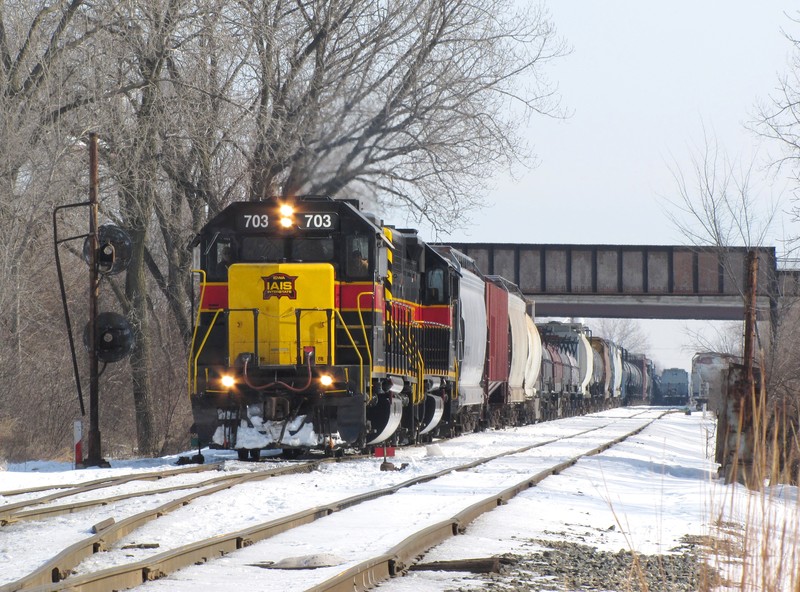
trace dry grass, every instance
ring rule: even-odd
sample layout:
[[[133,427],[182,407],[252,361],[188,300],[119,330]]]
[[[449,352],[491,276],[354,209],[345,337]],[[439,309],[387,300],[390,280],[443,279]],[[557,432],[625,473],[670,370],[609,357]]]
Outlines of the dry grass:
[[[723,451],[727,465],[720,470],[730,485],[723,496],[716,496],[712,514],[712,534],[709,538],[709,562],[723,575],[724,583],[719,589],[747,592],[800,592],[800,498],[797,487],[798,445],[796,426],[798,418],[789,413],[786,406],[768,408],[764,385],[758,389],[752,388],[750,394],[742,398],[739,408],[738,423],[729,429],[728,444],[734,452]]]

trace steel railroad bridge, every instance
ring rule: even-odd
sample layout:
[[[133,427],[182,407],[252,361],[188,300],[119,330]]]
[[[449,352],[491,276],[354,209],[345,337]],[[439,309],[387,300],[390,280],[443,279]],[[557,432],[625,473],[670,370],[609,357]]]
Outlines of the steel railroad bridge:
[[[473,258],[481,270],[490,275],[501,275],[518,285],[529,302],[533,302],[535,315],[541,317],[599,317],[622,318],[742,320],[744,316],[747,247],[716,247],[481,243],[447,243]],[[778,270],[775,247],[760,247],[758,251],[758,285],[757,312],[759,320],[774,321],[779,302],[783,297],[800,295],[800,271]]]

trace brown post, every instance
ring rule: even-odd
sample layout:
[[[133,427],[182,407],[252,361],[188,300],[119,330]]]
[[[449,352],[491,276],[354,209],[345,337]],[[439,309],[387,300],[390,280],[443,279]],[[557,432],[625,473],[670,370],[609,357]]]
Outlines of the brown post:
[[[745,379],[750,388],[754,388],[754,357],[756,330],[756,307],[758,283],[757,284],[758,272],[758,252],[755,250],[749,250],[747,254],[747,287],[745,315],[744,350]]]
[[[749,250],[747,256],[747,291],[745,295],[744,348],[743,365],[732,364],[727,373],[725,388],[724,417],[720,417],[718,428],[724,436],[720,470],[728,482],[738,481],[752,488],[758,487],[759,477],[756,464],[757,430],[762,428],[760,393],[756,384],[755,356],[757,282],[758,272],[758,254],[756,250]],[[717,459],[721,458],[718,450]]]
[[[90,175],[89,198],[90,213],[89,222],[89,238],[90,242],[89,257],[89,304],[88,337],[90,384],[89,401],[90,422],[87,440],[87,457],[84,461],[84,466],[95,466],[108,467],[108,463],[102,458],[101,447],[101,437],[99,427],[99,373],[96,346],[96,324],[98,307],[99,287],[99,278],[97,262],[97,252],[99,247],[98,228],[98,188],[99,184],[97,134],[91,133],[89,139],[89,161]]]

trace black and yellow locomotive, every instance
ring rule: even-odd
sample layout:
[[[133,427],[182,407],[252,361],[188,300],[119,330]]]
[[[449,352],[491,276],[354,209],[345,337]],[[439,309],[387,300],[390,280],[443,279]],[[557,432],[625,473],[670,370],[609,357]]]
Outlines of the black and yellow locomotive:
[[[257,455],[261,448],[292,450],[322,449],[330,452],[385,443],[412,442],[452,430],[457,403],[458,298],[457,263],[419,239],[415,231],[387,227],[359,209],[358,201],[308,196],[231,204],[204,226],[193,242],[199,296],[189,362],[189,388],[194,418],[193,430],[200,444],[239,450],[240,459]]]

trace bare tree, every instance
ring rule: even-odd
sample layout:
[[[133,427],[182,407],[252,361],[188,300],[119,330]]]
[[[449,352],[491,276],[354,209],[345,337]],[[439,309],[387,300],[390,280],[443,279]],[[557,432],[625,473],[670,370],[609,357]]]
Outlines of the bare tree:
[[[511,107],[520,105],[528,112],[554,114],[558,109],[552,92],[545,84],[540,68],[564,51],[542,9],[517,10],[506,0],[434,0],[376,3],[363,0],[343,0],[331,2],[242,2],[243,27],[252,35],[254,51],[250,72],[257,84],[250,99],[255,118],[254,137],[248,147],[250,194],[253,199],[271,193],[307,192],[334,195],[347,191],[408,208],[417,219],[426,218],[436,229],[447,229],[469,210],[477,208],[486,179],[524,154]],[[522,88],[523,76],[530,86]]]
[[[671,207],[666,213],[673,224],[691,244],[698,246],[708,245],[719,247],[736,246],[757,247],[763,245],[778,211],[777,203],[768,204],[754,182],[755,160],[745,164],[729,158],[714,138],[710,138],[704,129],[703,144],[692,152],[690,174],[677,167],[672,168],[678,194],[677,198],[667,200]]]
[[[634,319],[622,318],[617,319],[604,318],[593,320],[591,324],[595,329],[596,334],[604,337],[623,347],[631,353],[641,353],[649,351],[651,349],[649,337],[644,332],[639,324]]]
[[[527,157],[526,148],[516,132],[522,119],[533,114],[558,115],[558,104],[541,69],[565,50],[541,8],[517,10],[511,0],[433,0],[375,3],[369,0],[133,0],[87,3],[82,0],[1,0],[0,5],[0,210],[0,258],[5,257],[0,297],[4,309],[18,311],[6,328],[0,358],[4,369],[22,368],[19,360],[35,359],[25,341],[16,339],[50,312],[35,298],[24,265],[48,266],[46,250],[29,248],[49,239],[49,216],[55,204],[82,200],[87,183],[82,137],[92,129],[101,137],[101,208],[104,216],[120,223],[133,238],[133,258],[123,280],[105,283],[133,324],[137,338],[129,369],[121,363],[103,376],[116,390],[131,388],[133,401],[104,399],[116,430],[135,423],[139,453],[155,452],[169,441],[180,423],[184,349],[189,328],[188,307],[190,254],[183,248],[204,221],[234,199],[256,199],[267,194],[302,192],[357,196],[377,204],[406,205],[417,218],[428,218],[439,229],[449,229],[465,211],[479,206],[484,182],[498,169]],[[51,390],[71,391],[62,363]],[[77,257],[69,279],[78,283],[84,265]],[[25,425],[12,416],[1,425]]]
[[[777,172],[786,170],[792,177],[796,186],[800,186],[800,40],[787,32],[783,34],[793,49],[790,65],[786,72],[779,78],[776,91],[768,99],[760,101],[757,107],[755,116],[749,127],[758,134],[773,141],[780,151],[772,163]],[[791,214],[797,219],[800,215],[800,206],[795,198]],[[800,17],[789,19],[796,24],[800,23]]]
[[[74,174],[76,138],[71,129],[69,119],[87,103],[78,83],[80,77],[79,56],[95,34],[93,7],[80,0],[4,0],[0,5],[0,230],[0,305],[5,312],[0,328],[0,375],[9,387],[0,393],[0,421],[14,430],[11,440],[18,454],[25,450],[54,456],[70,443],[71,422],[77,410],[69,363],[65,363],[65,348],[54,349],[52,344],[62,340],[59,304],[52,288],[55,284],[52,251],[51,213],[54,205],[74,200],[80,176]]]
[[[696,352],[716,352],[727,353],[736,356],[741,356],[743,352],[743,339],[742,324],[738,322],[728,322],[719,327],[714,326],[710,323],[701,329],[686,329],[685,332],[690,342],[683,350],[690,355]]]

